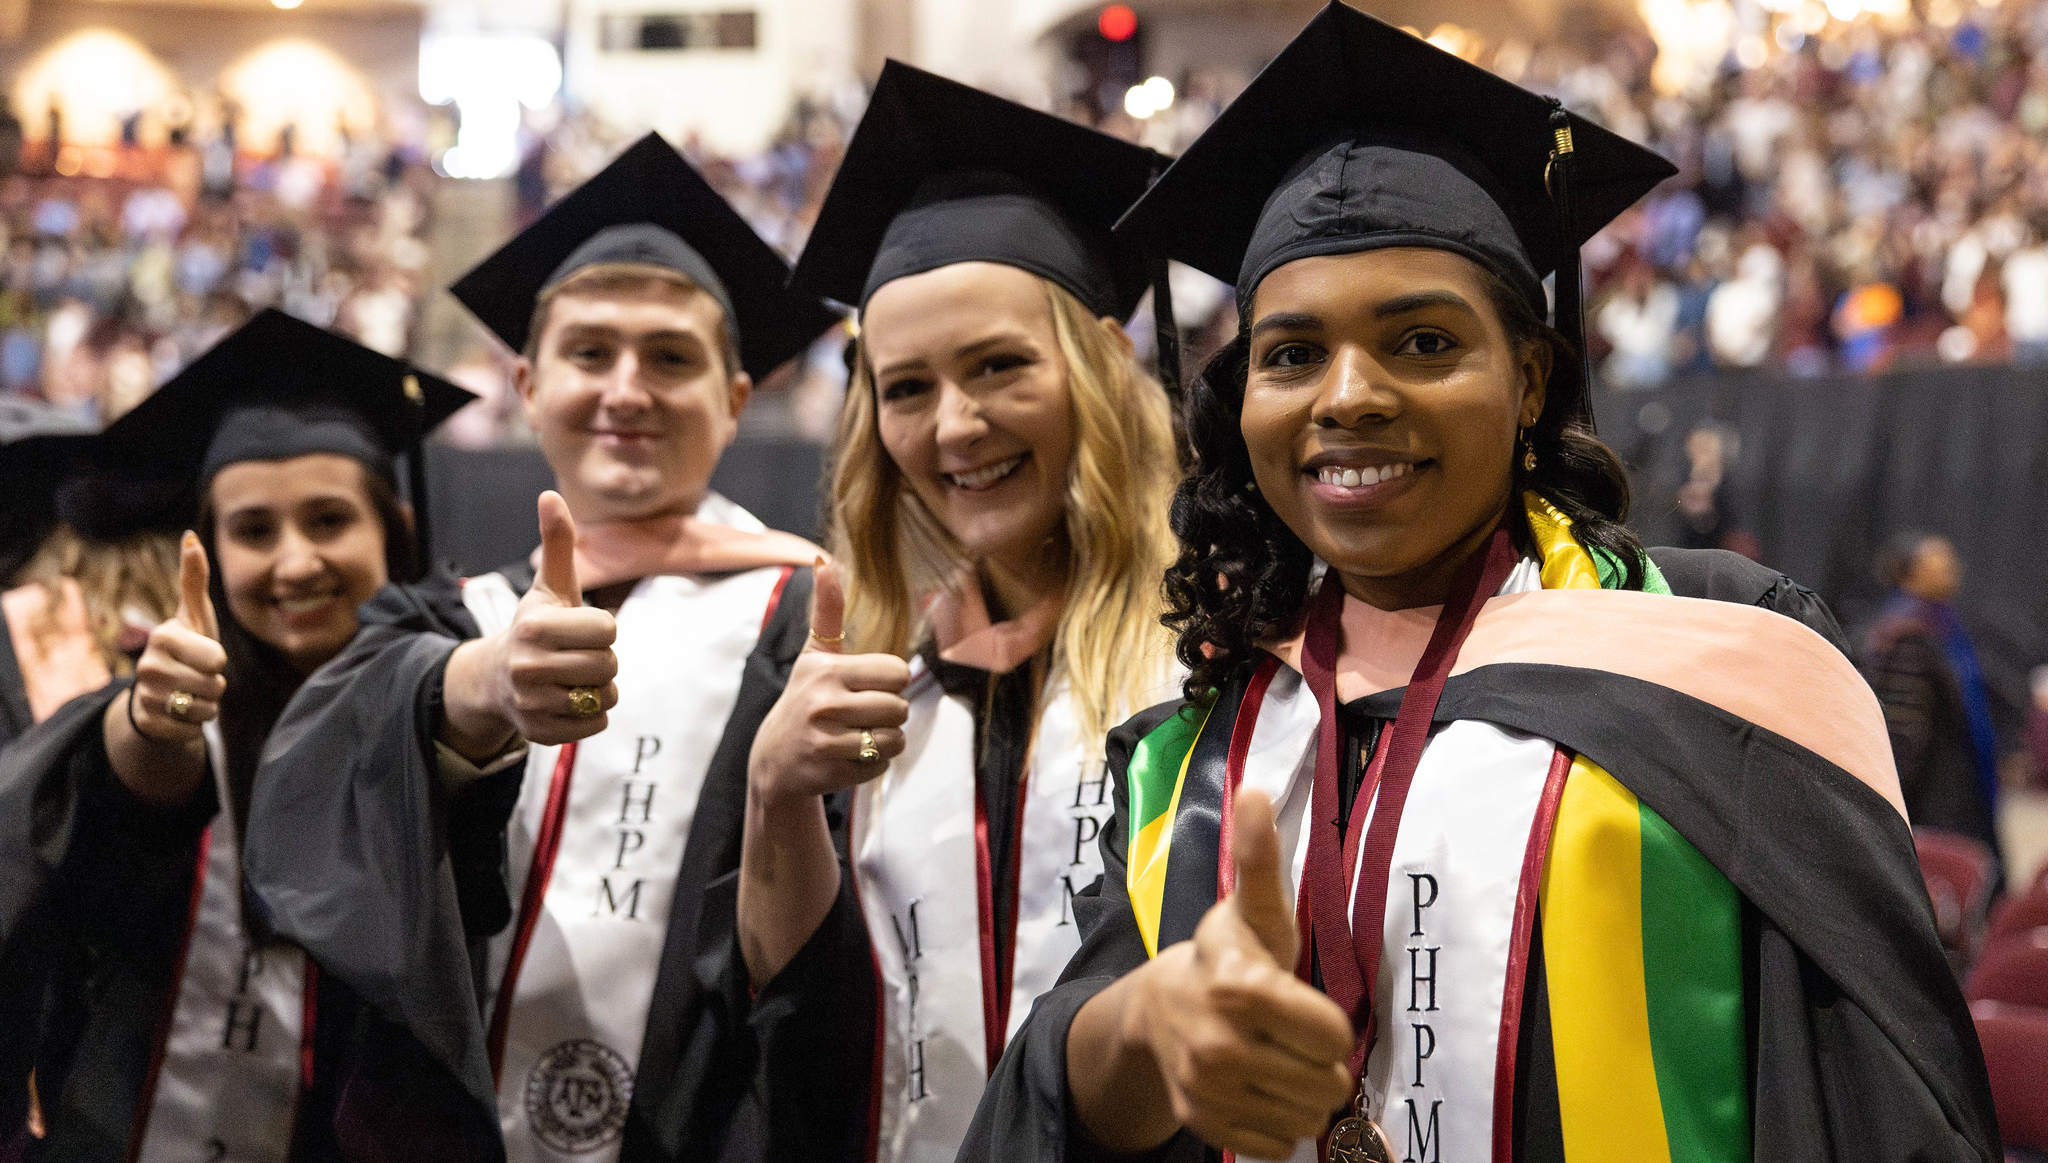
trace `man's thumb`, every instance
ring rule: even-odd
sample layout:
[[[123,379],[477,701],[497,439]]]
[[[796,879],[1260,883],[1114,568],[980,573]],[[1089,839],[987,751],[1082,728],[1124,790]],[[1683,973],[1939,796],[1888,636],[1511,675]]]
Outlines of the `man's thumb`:
[[[1241,917],[1280,966],[1292,970],[1297,956],[1299,938],[1295,913],[1281,865],[1280,848],[1273,806],[1265,793],[1251,788],[1238,791],[1234,804],[1232,850],[1235,885],[1232,898]]]
[[[836,653],[843,653],[844,595],[836,563],[821,555],[814,566],[814,584],[811,609],[810,636],[805,649]]]
[[[196,533],[189,530],[183,534],[180,546],[179,601],[175,617],[193,630],[215,640],[219,637],[217,622],[209,591],[210,566],[204,547]]]
[[[538,502],[538,517],[541,540],[541,555],[537,578],[538,586],[567,606],[581,605],[582,597],[575,561],[576,527],[565,500],[554,490],[541,492]]]

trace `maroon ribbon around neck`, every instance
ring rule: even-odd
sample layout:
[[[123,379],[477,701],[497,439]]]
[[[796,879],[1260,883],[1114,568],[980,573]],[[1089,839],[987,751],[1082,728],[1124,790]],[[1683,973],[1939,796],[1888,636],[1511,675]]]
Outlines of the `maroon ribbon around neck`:
[[[1328,575],[1310,605],[1301,659],[1303,677],[1319,703],[1320,716],[1309,850],[1304,871],[1316,956],[1325,992],[1348,1013],[1358,1040],[1352,1065],[1354,1073],[1362,1070],[1374,1037],[1374,1009],[1371,996],[1381,959],[1387,883],[1399,823],[1445,682],[1482,605],[1503,585],[1517,558],[1504,527],[1460,569],[1429,641],[1403,695],[1397,716],[1373,764],[1379,778],[1361,780],[1348,819],[1348,836],[1337,827],[1342,739],[1335,686],[1344,592],[1335,575]],[[1360,867],[1355,908],[1348,908],[1351,868]]]

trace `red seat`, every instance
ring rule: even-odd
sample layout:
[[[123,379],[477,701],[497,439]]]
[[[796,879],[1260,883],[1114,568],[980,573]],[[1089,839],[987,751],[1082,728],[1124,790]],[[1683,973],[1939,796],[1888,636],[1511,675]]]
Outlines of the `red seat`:
[[[1978,1001],[1971,1008],[1989,1074],[2000,1131],[2007,1146],[2048,1153],[2048,1010],[1990,1001]]]
[[[1997,869],[1988,847],[1970,837],[1934,828],[1915,828],[1913,832],[1916,850],[1935,915],[1938,933],[1959,977],[1966,973],[1982,949],[1990,897]]]
[[[1964,995],[1972,1001],[1985,1000],[2020,1004],[2048,1009],[2048,925],[2003,937],[1987,950],[1967,979]]]
[[[1992,910],[1986,941],[1994,942],[2005,936],[2048,925],[2048,891],[2036,886],[2023,895],[2006,897]]]

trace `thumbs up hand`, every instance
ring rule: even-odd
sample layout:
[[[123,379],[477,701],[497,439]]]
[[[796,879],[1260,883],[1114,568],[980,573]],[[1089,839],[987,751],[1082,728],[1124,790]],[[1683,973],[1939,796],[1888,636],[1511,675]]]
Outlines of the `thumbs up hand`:
[[[598,734],[607,724],[607,711],[617,704],[617,659],[611,648],[616,638],[616,621],[608,611],[584,606],[575,563],[576,526],[562,497],[551,490],[542,493],[537,504],[542,554],[534,583],[521,600],[498,646],[500,657],[494,668],[496,700],[501,716],[532,743],[563,744]]]
[[[910,711],[903,692],[912,677],[906,661],[891,654],[843,654],[845,600],[836,564],[821,558],[815,568],[810,637],[794,665],[784,691],[761,725],[748,765],[753,794],[767,804],[827,794],[879,776],[906,744],[901,728]]]
[[[1131,1012],[1159,1070],[1175,1120],[1212,1145],[1245,1158],[1286,1159],[1300,1140],[1318,1138],[1355,1090],[1347,1063],[1354,1043],[1349,1020],[1335,1002],[1293,975],[1300,942],[1292,900],[1283,871],[1273,806],[1264,793],[1245,789],[1235,799],[1235,891],[1208,911],[1192,939],[1167,948],[1138,972],[1144,979]]]
[[[216,719],[225,689],[226,652],[219,642],[218,622],[208,589],[209,565],[205,550],[195,534],[187,530],[180,545],[179,603],[173,617],[152,629],[136,669],[136,682],[130,694],[133,726],[145,739],[158,744],[178,744],[197,749],[203,723]]]

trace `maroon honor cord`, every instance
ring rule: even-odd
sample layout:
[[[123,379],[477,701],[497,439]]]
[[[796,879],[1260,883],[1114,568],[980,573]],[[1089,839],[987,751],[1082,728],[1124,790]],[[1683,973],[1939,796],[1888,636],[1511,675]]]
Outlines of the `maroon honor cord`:
[[[1337,825],[1342,733],[1338,720],[1335,679],[1344,591],[1335,576],[1327,576],[1310,606],[1302,656],[1302,672],[1320,708],[1310,847],[1304,869],[1317,962],[1325,992],[1345,1010],[1359,1039],[1351,1062],[1354,1074],[1362,1074],[1375,1036],[1372,994],[1382,954],[1387,885],[1399,823],[1445,682],[1482,605],[1503,585],[1518,558],[1504,527],[1461,568],[1429,641],[1405,691],[1393,726],[1382,746],[1376,805],[1374,780],[1361,780],[1348,818],[1350,837],[1341,837]],[[1349,874],[1364,829],[1355,908],[1349,908]]]

